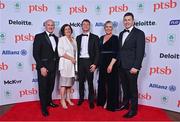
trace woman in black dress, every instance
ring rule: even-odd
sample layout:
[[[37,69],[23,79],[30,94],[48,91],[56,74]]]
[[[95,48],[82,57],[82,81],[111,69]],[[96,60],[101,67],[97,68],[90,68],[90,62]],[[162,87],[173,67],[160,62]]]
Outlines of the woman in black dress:
[[[117,60],[116,60],[118,49],[118,36],[112,34],[113,26],[112,22],[111,21],[107,21],[104,26],[105,32],[106,34],[101,37],[100,40],[100,54],[99,71],[98,90],[97,104],[98,106],[102,106],[106,109],[110,111],[115,111],[116,108],[118,108],[119,102],[119,86],[118,73]]]

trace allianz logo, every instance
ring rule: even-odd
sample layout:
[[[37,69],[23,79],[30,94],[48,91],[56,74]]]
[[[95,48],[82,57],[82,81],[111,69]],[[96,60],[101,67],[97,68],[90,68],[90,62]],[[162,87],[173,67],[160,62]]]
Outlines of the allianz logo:
[[[149,87],[151,88],[155,88],[159,89],[168,90],[172,92],[176,91],[176,86],[175,85],[171,85],[167,86],[168,85],[162,85],[150,83]]]
[[[2,51],[2,55],[20,55],[24,56],[27,55],[27,50],[23,49],[21,50],[4,50]]]
[[[96,22],[95,26],[98,27],[103,27],[104,26],[104,22]],[[118,26],[118,22],[117,21],[113,21],[113,23],[112,21],[113,27],[117,27]]]

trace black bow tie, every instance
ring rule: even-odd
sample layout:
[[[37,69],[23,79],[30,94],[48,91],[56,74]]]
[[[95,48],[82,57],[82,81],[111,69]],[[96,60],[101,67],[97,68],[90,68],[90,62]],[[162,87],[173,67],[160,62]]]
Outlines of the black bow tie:
[[[128,32],[129,34],[130,31],[126,29],[125,28],[123,32]]]
[[[50,32],[49,37],[53,36],[55,35],[51,33]]]
[[[82,36],[88,36],[88,34],[82,34]]]

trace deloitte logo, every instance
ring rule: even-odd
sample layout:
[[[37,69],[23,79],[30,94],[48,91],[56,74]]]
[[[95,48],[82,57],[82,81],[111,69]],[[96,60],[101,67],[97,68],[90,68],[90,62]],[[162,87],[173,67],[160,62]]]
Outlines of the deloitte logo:
[[[156,22],[154,21],[149,20],[145,20],[143,21],[139,21],[135,22],[135,26],[155,26],[156,24]]]
[[[2,53],[2,55],[19,55],[26,56],[27,54],[27,50],[23,49],[19,51],[5,50],[3,50]]]
[[[19,71],[22,71],[24,67],[24,66],[23,62],[18,62],[17,61],[16,66]]]
[[[6,38],[6,34],[2,32],[0,32],[0,43],[4,43],[4,42]]]
[[[176,53],[173,54],[169,53],[164,54],[166,53],[160,53],[160,58],[169,59],[180,59],[180,54]]]
[[[167,40],[169,45],[173,45],[176,39],[176,35],[172,33],[171,33],[167,35]]]

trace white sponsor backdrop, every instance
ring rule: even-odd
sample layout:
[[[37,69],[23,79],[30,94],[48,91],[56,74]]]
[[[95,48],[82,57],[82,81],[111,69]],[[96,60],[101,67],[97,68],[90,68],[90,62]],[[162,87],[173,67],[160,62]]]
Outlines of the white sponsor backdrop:
[[[138,80],[139,94],[139,104],[153,106],[170,110],[180,112],[180,81],[179,83],[180,75],[179,76],[180,68],[180,61],[179,57],[180,51],[179,44],[180,46],[180,14],[177,13],[180,11],[180,0],[141,0],[143,1],[135,0],[128,0],[124,1],[118,0],[68,0],[10,0],[0,0],[0,76],[0,105],[29,101],[33,101],[38,100],[38,96],[37,77],[35,67],[35,62],[32,56],[32,46],[34,35],[43,31],[43,22],[50,18],[56,21],[56,35],[63,24],[67,23],[72,25],[74,32],[74,37],[81,33],[81,21],[86,18],[92,22],[91,31],[100,36],[104,34],[103,27],[103,23],[108,20],[114,21],[114,34],[118,35],[123,29],[122,20],[124,14],[129,11],[135,14],[136,27],[142,29],[146,35],[146,54],[143,62],[143,66]],[[78,99],[78,83],[75,83],[74,88],[73,98]],[[54,91],[53,97],[59,99],[58,90],[58,85],[56,85]],[[97,88],[97,84],[98,74],[96,73],[94,81],[95,88]]]

